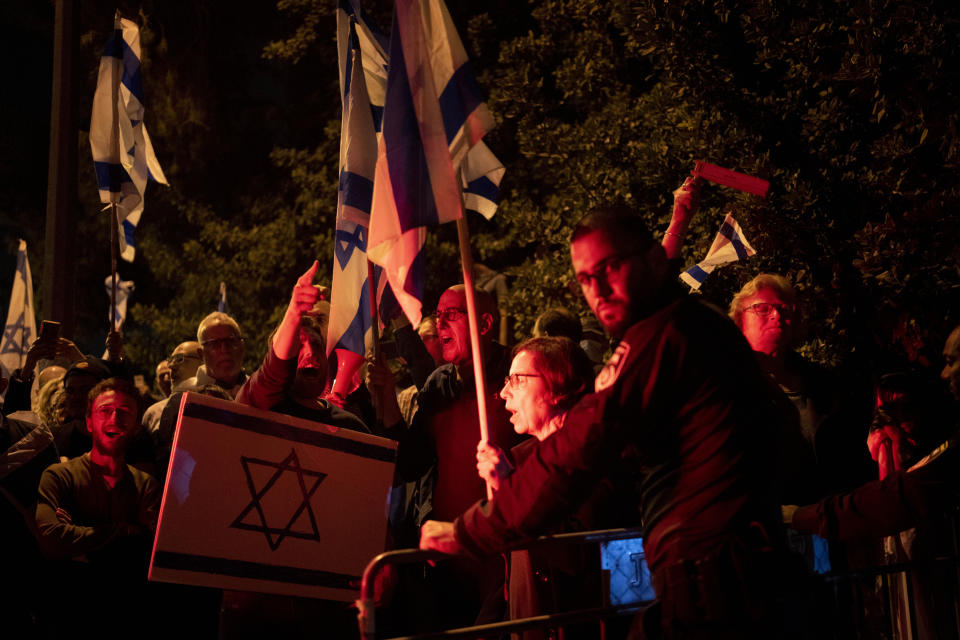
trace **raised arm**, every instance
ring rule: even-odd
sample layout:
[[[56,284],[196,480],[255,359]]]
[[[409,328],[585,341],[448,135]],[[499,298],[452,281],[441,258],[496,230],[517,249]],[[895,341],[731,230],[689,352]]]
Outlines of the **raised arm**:
[[[681,258],[681,250],[686,237],[689,225],[699,206],[700,190],[703,180],[695,175],[687,178],[681,186],[673,192],[674,198],[674,204],[670,223],[662,241],[662,245],[669,260],[675,260]]]
[[[284,316],[275,334],[271,348],[260,367],[246,381],[236,396],[237,402],[265,410],[269,410],[285,398],[287,387],[292,381],[296,371],[296,359],[300,349],[299,330],[302,314],[311,310],[319,297],[320,291],[312,282],[318,266],[317,260],[307,271],[299,277],[293,288],[290,300]]]

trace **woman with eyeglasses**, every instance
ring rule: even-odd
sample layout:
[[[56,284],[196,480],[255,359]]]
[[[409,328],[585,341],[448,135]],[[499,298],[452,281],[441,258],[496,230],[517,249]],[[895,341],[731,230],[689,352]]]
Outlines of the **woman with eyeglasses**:
[[[527,340],[516,347],[508,375],[500,392],[516,433],[534,436],[507,451],[481,441],[477,453],[477,468],[480,475],[496,489],[515,467],[534,452],[538,444],[562,428],[567,411],[585,394],[592,391],[594,375],[592,362],[583,350],[567,337],[539,337]],[[509,589],[509,610],[511,620],[575,606],[583,607],[584,584],[591,584],[580,553],[572,556],[554,550],[548,553],[533,551],[515,551],[510,554]],[[524,640],[545,637],[542,629],[523,633]],[[577,528],[590,527],[589,523],[580,521]]]

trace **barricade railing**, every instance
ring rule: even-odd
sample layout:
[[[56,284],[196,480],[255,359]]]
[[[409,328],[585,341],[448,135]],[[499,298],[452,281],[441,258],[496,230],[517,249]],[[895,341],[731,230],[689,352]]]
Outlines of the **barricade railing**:
[[[836,621],[834,638],[856,637],[861,638],[874,637],[878,627],[883,627],[878,637],[907,640],[918,637],[915,595],[910,585],[910,574],[917,568],[913,562],[902,562],[827,573],[822,576],[823,580],[834,588],[834,605],[840,604],[838,589],[849,588],[854,600],[851,604],[860,611],[852,612],[856,618],[845,624]],[[561,628],[567,625],[594,622],[600,625],[601,638],[605,638],[605,622],[615,617],[635,613],[650,602],[640,602],[557,613],[455,629],[395,637],[390,640],[430,640],[436,638],[467,638],[498,637],[503,634],[541,628]],[[360,600],[356,601],[361,639],[370,640],[377,638],[374,585],[377,575],[388,565],[411,564],[446,560],[456,557],[442,552],[414,549],[401,549],[380,554],[371,560],[363,572]],[[542,536],[519,550],[575,543],[601,543],[642,537],[641,529],[613,529]],[[863,610],[863,590],[871,590],[869,580],[878,579],[874,595],[880,595],[882,611],[875,612],[882,620]],[[892,601],[890,583],[899,576],[904,576],[901,607],[906,617],[899,618],[895,610],[898,604]],[[935,562],[955,566],[960,580],[960,560],[955,556],[935,558]],[[956,613],[955,638],[960,638],[960,602],[956,602]]]
[[[952,555],[926,559],[922,566],[915,562],[901,562],[875,565],[823,574],[824,581],[833,588],[834,605],[840,609],[842,590],[846,588],[847,605],[852,606],[854,619],[848,621],[846,629],[858,638],[881,637],[896,640],[910,640],[920,637],[929,637],[933,628],[939,640],[955,639],[960,638],[960,602],[958,598],[960,559]],[[917,595],[914,591],[913,573],[919,570],[927,572],[934,566],[949,568],[954,572],[954,579],[948,579],[940,586],[946,591],[940,596],[953,600],[952,615],[952,624],[942,617],[948,612],[942,611],[935,613],[927,609],[926,631],[920,629],[921,624],[917,604]],[[868,612],[867,600],[872,598],[875,609],[872,613]],[[944,630],[943,624],[950,628],[942,639],[939,632]],[[838,632],[834,638],[849,637]]]
[[[392,640],[429,640],[433,638],[477,638],[540,628],[553,628],[580,623],[595,622],[600,625],[601,637],[605,637],[605,621],[617,616],[632,614],[641,608],[645,603],[631,603],[604,607],[564,612],[448,630],[396,637]],[[413,549],[400,549],[379,554],[368,563],[362,575],[360,599],[356,602],[360,635],[363,640],[377,639],[376,626],[375,582],[379,573],[388,565],[409,564],[447,560],[456,556],[437,551]],[[540,537],[519,549],[527,549],[569,544],[601,543],[642,537],[642,529],[613,529],[549,535]]]

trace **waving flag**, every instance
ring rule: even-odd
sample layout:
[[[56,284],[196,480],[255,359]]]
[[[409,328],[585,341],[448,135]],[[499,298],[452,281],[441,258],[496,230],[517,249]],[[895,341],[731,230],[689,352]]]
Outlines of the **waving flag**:
[[[336,349],[345,349],[361,356],[365,354],[367,338],[372,328],[371,308],[368,279],[367,242],[379,128],[382,118],[387,75],[386,40],[369,25],[355,1],[341,0],[338,7],[338,48],[342,110],[339,185],[330,314],[327,339],[328,355]]]
[[[469,66],[465,51],[442,0],[397,0],[390,46],[390,60],[383,118],[373,189],[368,253],[371,260],[383,266],[397,300],[414,326],[420,322],[423,285],[421,249],[424,243],[427,227],[458,219],[462,216],[462,206],[456,176],[469,152],[494,125]]]
[[[464,207],[479,213],[489,220],[495,213],[499,203],[499,188],[500,182],[506,169],[482,140],[469,151],[462,165]]]
[[[116,311],[116,317],[115,330],[120,331],[125,321],[127,313],[128,300],[135,287],[133,281],[122,280],[118,279],[117,284]],[[112,297],[112,275],[108,275],[105,280],[105,286],[108,297]],[[108,309],[108,322],[111,318],[111,314]]]
[[[27,244],[22,238],[19,242],[16,271],[14,277],[6,323],[0,345],[0,368],[3,376],[9,378],[14,371],[22,367],[28,350],[37,335],[36,322],[34,312],[32,278],[27,255]]]
[[[101,59],[90,124],[90,142],[102,203],[117,203],[121,257],[132,262],[135,252],[133,233],[140,219],[144,205],[144,193],[148,179],[167,185],[166,179],[154,153],[150,138],[143,121],[144,113],[140,58],[141,53],[138,27],[134,22],[121,18],[118,10],[115,19],[114,33],[108,41]]]
[[[727,214],[723,223],[705,259],[682,273],[679,277],[693,289],[698,289],[710,273],[717,267],[738,260],[743,260],[757,253],[743,235],[741,228],[731,215]]]

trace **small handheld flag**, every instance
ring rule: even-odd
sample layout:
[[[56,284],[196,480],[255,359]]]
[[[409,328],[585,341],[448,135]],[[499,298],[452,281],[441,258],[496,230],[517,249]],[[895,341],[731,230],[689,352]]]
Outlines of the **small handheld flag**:
[[[742,230],[731,214],[727,214],[723,223],[717,235],[704,260],[683,272],[679,277],[693,289],[698,290],[709,274],[717,267],[738,260],[744,260],[756,253],[743,234]]]

